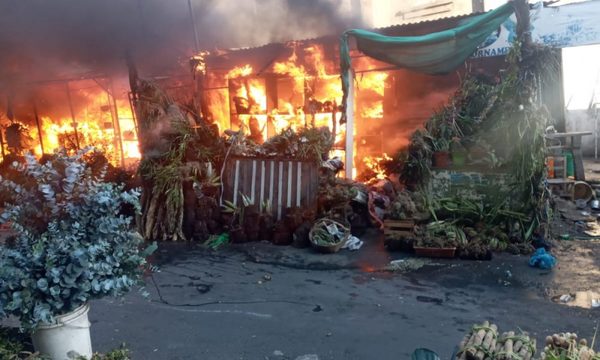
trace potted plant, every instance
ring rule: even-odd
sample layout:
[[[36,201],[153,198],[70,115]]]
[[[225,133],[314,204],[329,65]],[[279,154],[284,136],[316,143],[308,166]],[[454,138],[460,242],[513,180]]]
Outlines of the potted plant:
[[[450,164],[449,141],[444,138],[436,138],[432,140],[433,150],[432,158],[433,166],[437,168],[448,168]]]
[[[261,206],[261,212],[259,218],[260,229],[259,232],[259,239],[261,240],[272,241],[275,221],[274,221],[272,213],[272,205],[270,200],[265,200]]]
[[[450,149],[453,167],[460,167],[464,166],[466,162],[467,152],[465,148],[462,144],[460,138],[456,137],[452,139],[450,145]]]
[[[260,233],[260,228],[259,213],[252,209],[245,212],[244,226],[245,234],[246,232],[247,241],[252,242],[259,241]]]
[[[254,204],[249,197],[244,194],[240,193],[242,200],[242,204],[238,206],[229,201],[224,201],[223,210],[223,214],[231,214],[231,220],[229,228],[229,231],[231,242],[236,243],[242,243],[247,241],[247,236],[244,225],[246,214],[246,209]]]
[[[139,213],[139,194],[137,190],[123,191],[123,186],[102,181],[105,171],[94,175],[82,158],[87,151],[83,150],[70,157],[64,151],[58,153],[50,160],[40,165],[31,153],[26,156],[24,164],[12,164],[19,175],[19,183],[0,178],[0,188],[6,197],[1,222],[10,222],[16,235],[9,245],[0,246],[0,316],[14,315],[19,318],[23,329],[31,331],[34,347],[42,354],[54,359],[64,359],[74,354],[87,357],[92,356],[88,318],[89,300],[109,296],[120,297],[142,281],[146,256],[154,250],[155,244],[141,251],[142,238],[132,227],[132,218],[122,214],[125,206],[132,206]]]
[[[220,177],[215,175],[210,175],[212,176],[208,176],[202,184],[202,192],[203,192],[205,196],[212,197],[217,197],[218,194],[222,185],[220,179]]]
[[[274,223],[273,230],[272,243],[276,245],[289,245],[293,242],[292,234],[287,225],[285,220],[280,220]]]

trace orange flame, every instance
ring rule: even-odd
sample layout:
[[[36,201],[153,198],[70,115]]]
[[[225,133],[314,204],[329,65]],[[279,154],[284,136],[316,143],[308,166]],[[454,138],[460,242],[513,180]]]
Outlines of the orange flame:
[[[228,90],[206,92],[208,106],[214,122],[219,124],[221,132],[228,128],[230,123],[230,112],[241,123],[240,127],[251,132],[252,138],[259,136],[264,140],[287,128],[295,130],[307,126],[325,126],[335,132],[335,148],[330,155],[345,158],[344,150],[346,126],[340,123],[341,115],[339,107],[343,95],[339,72],[336,62],[325,55],[325,46],[315,44],[303,47],[295,43],[290,43],[291,53],[287,58],[275,62],[263,73],[274,75],[270,80],[265,80],[261,77],[252,77],[253,67],[249,64],[238,65],[225,73],[224,80],[229,80],[228,86],[219,85]],[[384,72],[368,71],[356,76],[357,95],[362,97],[360,103],[355,103],[358,121],[383,118],[383,100],[388,74]],[[384,171],[376,165],[376,158],[368,158],[364,161],[370,163],[379,177],[385,177]],[[240,98],[248,102],[247,107],[239,107]],[[356,165],[361,165],[363,160],[356,158]],[[379,159],[387,159],[387,155],[383,155]],[[236,111],[228,110],[235,105]],[[356,143],[353,154],[357,154]],[[273,92],[269,86],[276,86]],[[356,175],[355,165],[352,173]],[[356,126],[352,130],[356,135]]]
[[[382,161],[389,161],[393,159],[383,152],[382,156],[366,156],[362,159],[365,166],[376,174],[375,177],[378,179],[386,179],[387,175],[381,165]]]
[[[253,68],[248,64],[245,65],[240,67],[236,67],[229,71],[225,76],[226,79],[233,79],[241,77],[249,76],[253,72]]]

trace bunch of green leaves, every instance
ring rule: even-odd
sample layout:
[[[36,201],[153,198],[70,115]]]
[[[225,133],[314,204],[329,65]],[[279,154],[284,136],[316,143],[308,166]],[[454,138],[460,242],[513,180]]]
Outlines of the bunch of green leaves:
[[[74,360],[131,360],[131,356],[130,351],[124,343],[118,348],[114,349],[104,354],[100,353],[94,353],[90,359],[88,359],[85,357],[79,357]]]
[[[245,218],[245,213],[247,208],[252,206],[255,204],[250,197],[240,192],[240,196],[242,200],[242,205],[235,205],[233,202],[226,200],[223,201],[222,210],[225,213],[232,214],[232,223],[229,225],[236,225],[243,226]]]
[[[333,245],[339,242],[339,239],[338,239],[331,234],[326,230],[324,229],[316,229],[313,233],[313,242],[318,245]]]
[[[444,244],[448,246],[463,246],[467,244],[467,238],[463,230],[453,222],[436,221],[429,224],[425,227],[425,237],[434,238],[439,238],[444,239]]]
[[[14,315],[20,318],[22,327],[33,328],[40,323],[52,323],[55,316],[67,313],[84,304],[90,299],[108,296],[121,296],[135,286],[141,284],[145,257],[154,250],[153,246],[140,250],[142,239],[131,227],[132,218],[121,214],[123,207],[127,205],[140,210],[138,190],[123,191],[123,186],[104,182],[102,176],[94,176],[82,158],[85,151],[81,151],[72,157],[59,152],[50,163],[39,164],[33,155],[27,155],[25,164],[15,164],[16,169],[27,182],[19,184],[0,178],[0,187],[12,190],[13,196],[4,204],[5,208],[0,218],[2,223],[9,222],[17,234],[11,246],[0,247],[0,315]]]
[[[408,186],[411,188],[417,187],[430,177],[432,163],[431,158],[433,153],[432,138],[428,131],[424,129],[419,129],[412,134],[408,148],[406,159],[402,166],[402,171],[400,175],[401,180]]]
[[[26,351],[23,337],[23,334],[17,334],[13,331],[7,328],[0,328],[0,359],[7,360],[49,360],[39,355],[39,354]]]

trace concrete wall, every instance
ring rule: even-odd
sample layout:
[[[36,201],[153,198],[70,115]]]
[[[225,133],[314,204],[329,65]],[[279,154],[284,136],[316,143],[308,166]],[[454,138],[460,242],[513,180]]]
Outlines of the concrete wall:
[[[583,46],[566,48],[562,49],[563,67],[565,122],[566,131],[594,131],[595,120],[592,110],[588,110],[593,103],[600,104],[600,61],[600,45],[592,45],[590,46]],[[585,155],[590,156],[594,156],[594,136],[591,135],[582,137],[582,149]]]
[[[371,27],[385,27],[393,25],[419,22],[433,20],[441,18],[469,14],[475,11],[483,10],[483,5],[482,0],[418,0],[408,1],[386,0],[362,0],[361,5],[363,12],[363,18]]]
[[[588,110],[567,110],[565,114],[566,126],[566,132],[594,131],[594,122],[595,120]],[[582,151],[585,156],[594,156],[594,151],[595,147],[594,140],[594,135],[590,135],[582,137]],[[600,156],[600,148],[599,150],[599,158]]]

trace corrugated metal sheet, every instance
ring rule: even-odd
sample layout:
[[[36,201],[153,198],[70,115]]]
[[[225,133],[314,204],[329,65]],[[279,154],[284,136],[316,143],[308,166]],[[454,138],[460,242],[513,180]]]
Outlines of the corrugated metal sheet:
[[[254,157],[232,157],[227,161],[223,175],[223,199],[230,201],[237,205],[242,203],[241,193],[250,198],[253,204],[252,208],[259,211],[261,205],[270,200],[272,208],[272,215],[278,220],[285,216],[287,207],[300,207],[304,209],[316,209],[318,188],[319,170],[317,164],[313,162],[302,161],[287,159],[274,159]]]
[[[439,31],[454,25],[460,20],[485,13],[485,11],[476,11],[469,14],[442,17],[431,20],[425,20],[407,21],[401,24],[369,29],[370,31],[379,32],[389,35],[402,36],[415,35],[413,31],[417,25],[419,30],[426,29],[429,25],[434,29],[433,31]],[[208,56],[208,59],[212,57],[216,58],[230,54],[240,52],[248,52],[272,50],[277,47],[292,43],[314,43],[333,42],[337,43],[339,39],[340,34],[330,34],[312,38],[298,39],[292,39],[282,42],[268,43],[263,45],[235,48],[226,49]],[[424,34],[432,31],[419,31]],[[409,34],[403,34],[406,30]]]

